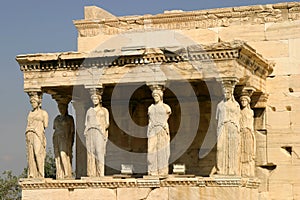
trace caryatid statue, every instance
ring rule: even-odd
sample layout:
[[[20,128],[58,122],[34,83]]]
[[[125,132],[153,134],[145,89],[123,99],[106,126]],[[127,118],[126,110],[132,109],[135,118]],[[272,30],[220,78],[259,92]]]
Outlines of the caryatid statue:
[[[66,99],[57,99],[58,109],[60,113],[55,119],[53,126],[54,131],[53,138],[54,153],[55,157],[56,169],[56,179],[72,178],[72,149],[74,141],[75,129],[74,124],[74,120],[72,116],[68,114],[68,104],[70,100]]]
[[[152,96],[154,100],[154,104],[151,105],[148,109],[149,122],[148,127],[147,133],[148,141],[148,152],[147,156],[148,164],[148,174],[156,176],[157,175],[168,175],[168,165],[170,154],[170,135],[168,123],[168,119],[171,113],[171,108],[167,104],[163,103],[163,88],[159,86],[151,86],[152,92]]]
[[[48,125],[48,115],[46,111],[41,109],[42,97],[42,93],[33,92],[29,93],[30,98],[30,102],[32,106],[32,110],[29,112],[27,121],[26,134],[25,132],[26,138],[27,155],[28,165],[28,178],[44,178],[44,166],[46,154],[46,144],[45,129]]]
[[[226,80],[222,82],[223,86],[224,98],[217,106],[216,114],[217,124],[217,136],[218,134],[217,143],[217,174],[222,175],[240,175],[240,127],[239,123],[240,119],[240,107],[238,103],[235,99],[233,95],[235,81]]]
[[[256,145],[256,141],[254,131],[254,113],[250,106],[251,98],[247,95],[243,95],[240,97],[241,109],[240,125],[241,129],[241,175],[243,176],[250,177],[254,177],[255,175],[255,163]]]
[[[98,90],[91,90],[92,96],[91,94],[91,99],[93,103],[93,107],[89,108],[86,114],[85,129],[84,134],[86,138],[87,156],[87,175],[90,177],[99,177],[104,176],[106,146],[108,138],[109,117],[109,113],[106,108],[102,107],[101,100],[101,92]]]

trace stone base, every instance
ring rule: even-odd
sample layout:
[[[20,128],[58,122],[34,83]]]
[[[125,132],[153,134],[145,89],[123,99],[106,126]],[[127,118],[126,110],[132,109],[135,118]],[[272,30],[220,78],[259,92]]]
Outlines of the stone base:
[[[164,179],[143,179],[145,178],[136,179],[132,178],[128,179],[118,179],[114,178],[100,179],[90,179],[86,178],[79,180],[63,180],[41,179],[37,180],[29,179],[20,179],[19,183],[22,188],[22,200],[55,200],[59,199],[70,200],[76,200],[87,199],[92,200],[97,199],[118,200],[125,199],[136,200],[140,199],[151,200],[178,200],[187,199],[191,200],[208,199],[206,200],[215,199],[225,200],[228,199],[258,199],[258,193],[259,179],[254,179],[225,177],[221,178],[208,178],[198,177],[188,178],[184,177],[180,178],[175,178],[171,176]]]

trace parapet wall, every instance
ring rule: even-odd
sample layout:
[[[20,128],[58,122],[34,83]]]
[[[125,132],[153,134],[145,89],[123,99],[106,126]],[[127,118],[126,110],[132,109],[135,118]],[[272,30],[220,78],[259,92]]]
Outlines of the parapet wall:
[[[190,11],[186,12],[182,11],[167,11],[162,14],[152,15],[113,17],[115,16],[104,14],[102,9],[93,6],[85,8],[85,20],[75,20],[74,23],[78,30],[80,37],[91,37],[100,34],[117,34],[127,30],[160,29],[175,29],[173,30],[192,29],[222,27],[227,27],[232,25],[249,24],[261,24],[273,22],[292,21],[300,19],[300,2],[290,2],[286,3],[275,4],[237,7],[205,10]]]

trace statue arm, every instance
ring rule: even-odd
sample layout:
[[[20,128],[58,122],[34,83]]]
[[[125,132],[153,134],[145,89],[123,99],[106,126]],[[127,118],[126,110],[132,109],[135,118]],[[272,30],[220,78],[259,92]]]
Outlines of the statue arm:
[[[152,104],[148,107],[147,115],[149,116],[151,110]]]
[[[30,113],[32,112],[29,112],[27,118],[27,124],[25,134],[29,131],[29,123],[30,119],[29,121],[30,117]]]
[[[236,116],[235,122],[238,129],[238,133],[240,133],[240,126],[241,112],[239,104],[236,102],[236,114],[235,112]]]
[[[43,119],[44,127],[45,128],[49,127],[48,126],[48,121],[49,117],[48,119],[48,113],[47,112],[43,110],[43,115],[44,121]]]
[[[75,133],[75,129],[74,120],[72,116],[70,116],[71,122],[71,133],[70,134],[71,138],[70,142],[71,140],[71,147],[73,145],[74,141]]]
[[[252,131],[251,132],[253,139],[253,160],[255,158],[256,154],[256,140],[255,133],[256,132]]]
[[[107,109],[105,107],[105,113],[106,125],[106,129],[108,129],[109,125],[109,113]]]
[[[152,103],[148,108],[147,117],[148,115],[148,130],[150,126],[151,128],[152,126],[151,119],[150,118],[150,114],[152,106]]]
[[[254,113],[252,109],[250,109],[251,111],[251,121],[252,119],[251,124],[251,131],[254,132]]]
[[[75,128],[74,119],[71,115],[71,132],[74,136],[75,130]]]
[[[220,115],[219,117],[220,113],[220,102],[217,106],[215,119],[218,121],[220,120]]]
[[[169,115],[171,115],[172,111],[171,113],[171,109],[169,105],[165,104],[166,109],[166,113]]]
[[[251,133],[252,133],[254,143],[253,141],[254,144],[253,145],[253,152],[254,156],[253,154],[254,158],[256,154],[256,140],[254,128],[254,112],[251,108],[252,118],[252,129]]]
[[[58,119],[58,115],[54,120],[53,125],[53,129],[55,130],[57,126],[57,119],[58,121],[57,117]]]
[[[88,128],[87,127],[88,121],[89,115],[88,117],[89,113],[89,109],[86,114],[85,120],[85,124],[84,135],[86,134]]]

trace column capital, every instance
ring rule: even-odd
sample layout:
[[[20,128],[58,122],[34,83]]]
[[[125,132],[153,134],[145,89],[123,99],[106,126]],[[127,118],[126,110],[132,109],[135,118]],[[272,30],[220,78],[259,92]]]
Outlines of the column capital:
[[[244,86],[241,91],[240,97],[241,96],[246,96],[251,97],[252,95],[256,90],[254,87],[248,86]]]
[[[98,83],[100,84],[95,84],[85,85],[83,86],[87,89],[93,89],[98,88],[99,89],[103,89],[104,87],[102,83]]]
[[[219,77],[221,78],[217,78],[216,80],[224,85],[228,86],[231,85],[233,87],[236,85],[239,80],[237,77]]]
[[[91,85],[85,85],[85,88],[88,89],[91,96],[94,95],[98,95],[102,96],[104,87],[103,84],[95,84]]]
[[[236,77],[220,77],[222,78],[217,78],[217,81],[220,82],[223,89],[223,91],[228,90],[230,90],[232,93],[233,94],[234,89],[239,79]]]
[[[33,92],[42,93],[42,89],[39,87],[33,87],[31,88],[26,88],[25,87],[24,92],[28,93]]]
[[[51,95],[54,100],[59,104],[59,103],[68,105],[69,103],[72,99],[73,98],[69,95],[59,94],[53,94]]]
[[[166,82],[164,81],[159,81],[155,82],[147,82],[146,84],[151,90],[152,91],[156,89],[156,90],[160,90],[164,91],[165,90]]]
[[[28,97],[29,95],[30,100],[34,100],[32,99],[36,100],[41,103],[42,99],[43,93],[39,91],[27,91]]]
[[[90,87],[89,92],[91,96],[94,95],[98,95],[102,96],[103,92],[103,87],[101,88],[91,88]]]

